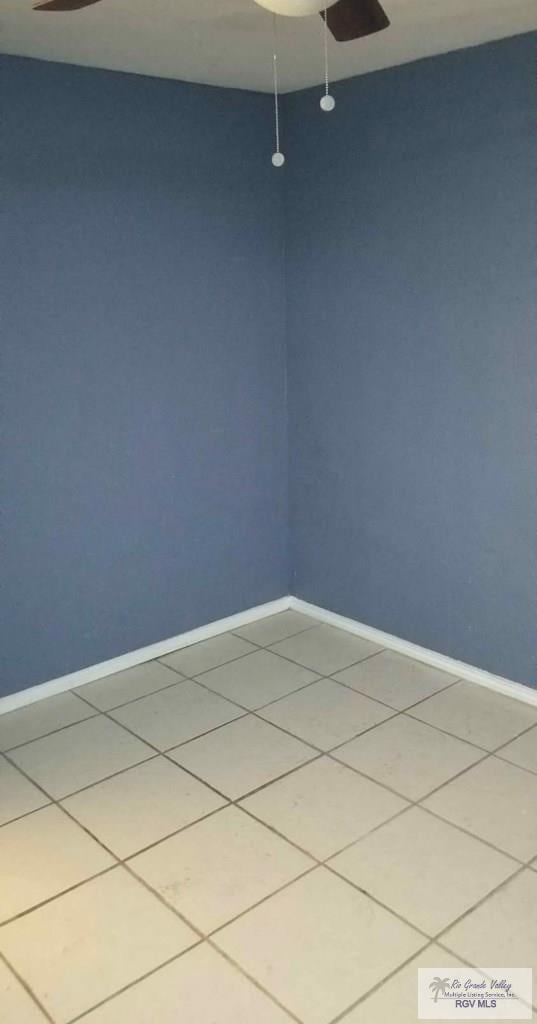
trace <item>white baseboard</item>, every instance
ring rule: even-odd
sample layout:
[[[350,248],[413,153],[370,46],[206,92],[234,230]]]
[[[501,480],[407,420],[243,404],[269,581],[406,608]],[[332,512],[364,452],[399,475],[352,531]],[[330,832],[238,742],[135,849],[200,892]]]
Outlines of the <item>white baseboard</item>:
[[[53,695],[62,693],[90,682],[161,657],[181,648],[210,638],[290,608],[352,633],[388,649],[395,651],[455,676],[532,705],[537,706],[537,690],[454,659],[364,624],[291,596],[286,596],[159,642],[61,677],[0,698],[0,715]]]
[[[254,621],[285,610],[289,609],[289,597],[284,597],[249,609],[148,646],[132,651],[109,660],[0,698],[0,715],[51,696],[56,695],[96,680],[161,657],[181,648],[210,638],[231,630],[235,630]]]
[[[304,614],[312,616],[323,622],[348,631],[383,647],[397,652],[455,676],[459,679],[472,682],[512,698],[537,706],[537,689],[493,674],[487,671],[425,648],[357,621],[332,612],[292,596],[289,600],[289,607]]]

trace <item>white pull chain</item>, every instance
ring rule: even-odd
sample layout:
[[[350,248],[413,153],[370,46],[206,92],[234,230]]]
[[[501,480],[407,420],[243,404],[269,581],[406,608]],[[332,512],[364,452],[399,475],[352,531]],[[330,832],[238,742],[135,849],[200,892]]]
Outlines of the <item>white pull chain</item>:
[[[327,12],[325,8],[323,17],[324,29],[323,28],[324,44],[324,60],[325,82],[325,93],[320,101],[320,107],[325,112],[330,112],[334,110],[335,106],[335,100],[329,91],[328,49],[328,33]]]
[[[276,16],[273,16],[273,23],[274,44],[273,63],[274,91],[275,113],[275,126],[276,150],[272,156],[272,163],[274,167],[282,167],[285,162],[285,156],[280,150],[280,135],[279,112],[278,68]]]

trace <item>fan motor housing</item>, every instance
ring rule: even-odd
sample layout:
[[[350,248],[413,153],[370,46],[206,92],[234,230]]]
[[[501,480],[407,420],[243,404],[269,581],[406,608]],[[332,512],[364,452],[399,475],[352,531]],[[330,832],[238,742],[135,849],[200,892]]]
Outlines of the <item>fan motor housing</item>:
[[[333,4],[337,0],[328,0],[319,4],[318,0],[254,0],[258,5],[276,14],[291,17],[303,17],[319,13]]]

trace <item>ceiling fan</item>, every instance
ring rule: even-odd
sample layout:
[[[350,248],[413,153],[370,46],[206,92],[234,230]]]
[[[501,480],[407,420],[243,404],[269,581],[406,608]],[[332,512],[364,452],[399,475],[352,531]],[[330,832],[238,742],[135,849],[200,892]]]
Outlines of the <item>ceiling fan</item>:
[[[257,4],[277,14],[294,17],[300,17],[320,13],[333,37],[340,42],[350,41],[370,35],[388,27],[390,23],[386,14],[378,0],[326,0],[320,3],[316,0],[254,0]],[[93,5],[101,0],[46,0],[33,8],[37,11],[60,12],[72,12]]]

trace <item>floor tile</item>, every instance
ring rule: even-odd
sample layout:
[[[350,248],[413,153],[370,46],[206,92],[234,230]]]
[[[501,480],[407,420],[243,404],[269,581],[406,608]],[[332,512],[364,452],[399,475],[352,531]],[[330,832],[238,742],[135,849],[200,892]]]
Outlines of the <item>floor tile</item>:
[[[326,1024],[419,949],[424,940],[415,931],[323,868],[319,868],[262,904],[215,936],[216,943],[285,1006],[307,1024]]]
[[[311,867],[313,862],[282,839],[235,807],[228,807],[129,861],[131,868],[175,908],[204,933],[208,933],[221,926]]]
[[[442,817],[457,824],[523,861],[531,860],[537,852],[537,777],[533,774],[494,757],[490,757],[424,800],[424,805]]]
[[[236,799],[282,775],[317,756],[316,751],[271,725],[253,716],[247,716],[169,752],[170,757],[232,799]]]
[[[0,932],[0,948],[15,968],[28,982],[42,1004],[59,1024],[63,1024],[196,942],[197,935],[124,870],[119,867],[6,926]]]
[[[0,1004],[2,1015],[2,1024],[46,1024],[47,1019],[32,998],[4,963],[0,960]]]
[[[11,753],[12,759],[54,798],[59,799],[117,772],[153,756],[153,750],[108,719],[100,715],[21,747]]]
[[[402,710],[444,688],[455,681],[456,677],[409,658],[390,651],[383,651],[377,655],[338,674],[336,678],[359,691],[397,709]]]
[[[154,1024],[180,1024],[181,1020],[186,1024],[273,1024],[291,1024],[292,1019],[267,996],[219,954],[203,943],[116,997],[84,1018],[84,1024]]]
[[[328,750],[348,740],[357,734],[389,718],[394,713],[380,704],[350,690],[331,680],[321,680],[304,689],[281,700],[259,711],[263,718],[285,729],[322,750]]]
[[[537,721],[537,708],[471,683],[461,682],[438,694],[411,710],[412,716],[484,748],[490,751],[510,740]]]
[[[46,795],[30,782],[15,768],[10,765],[4,758],[0,756],[0,825],[10,821],[46,805],[50,802]]]
[[[408,812],[387,823],[330,861],[329,866],[429,935],[434,936],[517,870],[517,863],[457,829],[417,808],[411,808]]]
[[[498,751],[496,756],[508,761],[518,766],[537,773],[537,726],[536,726]]]
[[[81,687],[77,688],[76,693],[100,710],[107,711],[128,702],[177,683],[181,677],[170,668],[157,661],[151,661],[91,682]]]
[[[418,1003],[417,998],[417,989],[418,969],[439,967],[464,968],[462,962],[456,957],[437,946],[433,945],[422,952],[373,993],[365,998],[361,1003],[341,1019],[340,1024],[417,1024]]]
[[[34,703],[7,713],[0,716],[0,750],[6,750],[45,735],[63,727],[90,717],[96,712],[71,692],[66,692]]]
[[[268,646],[319,624],[315,619],[293,610],[289,610],[261,619],[233,631],[243,638],[260,646]]]
[[[334,755],[339,760],[361,771],[412,800],[418,800],[484,756],[482,751],[458,739],[404,715],[398,715],[361,736],[338,748]]]
[[[301,768],[244,800],[242,806],[317,858],[323,860],[396,814],[406,806],[405,801],[329,758],[321,758]]]
[[[225,633],[218,636],[184,648],[163,657],[160,661],[188,677],[194,676],[253,652],[256,648],[245,640],[230,633]]]
[[[60,893],[111,866],[114,862],[112,857],[97,843],[55,806],[50,806],[2,827],[0,835],[0,920],[4,921]]]
[[[316,674],[275,655],[268,651],[262,650],[208,672],[197,677],[199,682],[226,697],[251,710],[255,710],[292,692],[316,679]]]
[[[381,650],[379,646],[347,632],[328,625],[320,625],[278,643],[272,647],[273,651],[291,659],[315,672],[326,675],[332,674]]]
[[[194,682],[188,680],[177,685],[136,701],[110,713],[113,718],[159,749],[165,750],[200,735],[237,718],[244,714],[242,710],[224,699]]]
[[[164,758],[158,757],[133,768],[63,801],[64,808],[120,858],[125,858],[156,842],[224,805],[224,801],[200,782]]]
[[[514,878],[463,919],[452,927],[442,938],[442,943],[457,955],[476,965],[500,965],[506,967],[533,967],[534,981],[537,976],[537,874],[527,869]]]

